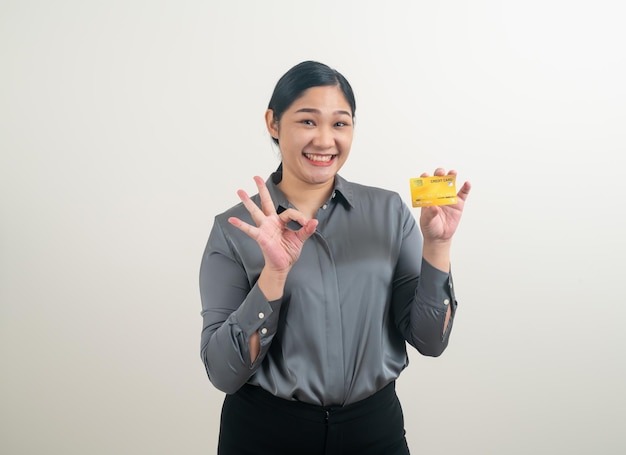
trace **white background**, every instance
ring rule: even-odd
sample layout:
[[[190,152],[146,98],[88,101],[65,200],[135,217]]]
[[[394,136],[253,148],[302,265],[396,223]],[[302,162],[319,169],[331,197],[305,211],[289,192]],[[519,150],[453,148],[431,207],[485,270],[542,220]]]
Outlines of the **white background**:
[[[348,179],[396,190],[410,203],[408,179],[439,166],[454,168],[474,185],[453,250],[453,268],[460,307],[448,351],[436,360],[411,353],[411,364],[398,381],[410,446],[415,454],[625,454],[624,425],[626,418],[626,352],[624,280],[625,231],[623,170],[626,150],[626,7],[618,0],[330,1],[0,0],[0,451],[4,454],[214,454],[222,395],[208,382],[199,355],[201,320],[197,279],[201,255],[215,214],[238,202],[236,188],[254,191],[252,175],[266,176],[279,164],[262,117],[276,80],[295,63],[314,58],[340,70],[351,82],[357,97],[357,124],[351,157],[341,173]]]

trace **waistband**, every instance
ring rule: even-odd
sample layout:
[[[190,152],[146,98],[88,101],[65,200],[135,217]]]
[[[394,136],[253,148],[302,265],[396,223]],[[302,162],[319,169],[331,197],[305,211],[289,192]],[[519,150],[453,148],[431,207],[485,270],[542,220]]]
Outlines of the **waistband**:
[[[339,423],[359,418],[367,417],[368,414],[375,412],[381,408],[385,408],[399,404],[395,390],[395,381],[392,381],[376,393],[360,401],[343,406],[321,406],[277,397],[258,386],[245,384],[234,394],[244,400],[280,412],[286,413],[294,417],[320,423],[327,423],[331,421]]]

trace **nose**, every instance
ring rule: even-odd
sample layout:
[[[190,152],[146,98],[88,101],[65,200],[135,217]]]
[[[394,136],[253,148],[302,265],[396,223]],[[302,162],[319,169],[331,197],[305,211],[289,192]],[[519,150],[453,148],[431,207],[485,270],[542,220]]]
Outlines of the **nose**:
[[[335,133],[332,127],[326,126],[321,126],[316,129],[316,134],[313,141],[313,145],[320,149],[325,149],[332,148],[335,143]]]

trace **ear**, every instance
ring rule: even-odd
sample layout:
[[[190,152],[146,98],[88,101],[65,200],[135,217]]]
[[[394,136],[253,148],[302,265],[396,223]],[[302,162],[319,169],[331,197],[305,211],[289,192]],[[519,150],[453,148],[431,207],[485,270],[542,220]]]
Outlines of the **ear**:
[[[265,115],[266,127],[269,133],[272,138],[277,140],[279,135],[278,121],[275,120],[273,110],[271,109],[267,109]]]

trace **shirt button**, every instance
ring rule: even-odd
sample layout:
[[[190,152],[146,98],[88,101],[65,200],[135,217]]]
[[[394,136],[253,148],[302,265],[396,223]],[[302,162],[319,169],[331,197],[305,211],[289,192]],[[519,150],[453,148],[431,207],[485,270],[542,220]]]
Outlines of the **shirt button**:
[[[336,192],[333,192],[331,198],[333,198],[334,199],[336,195]]]
[[[329,205],[325,204],[322,206],[322,209],[326,210],[328,206]]]
[[[449,299],[444,299],[443,303],[444,305],[448,305],[450,303]]]
[[[263,319],[265,315],[263,314],[265,313],[261,312],[258,314],[258,318],[261,319]]]
[[[265,328],[262,328],[260,332],[261,332],[262,335],[266,335],[268,330],[266,329],[268,328],[263,327]]]

